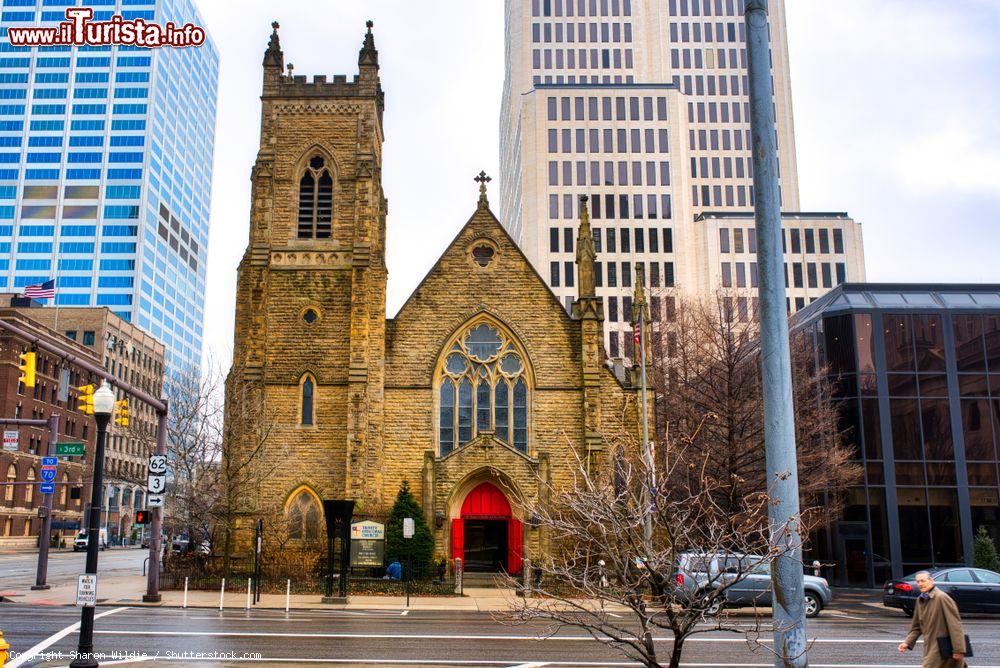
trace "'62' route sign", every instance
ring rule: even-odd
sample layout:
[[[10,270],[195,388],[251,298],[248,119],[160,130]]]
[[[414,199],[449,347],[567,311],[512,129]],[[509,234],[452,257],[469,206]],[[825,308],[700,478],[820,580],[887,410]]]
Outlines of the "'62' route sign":
[[[167,459],[165,455],[152,455],[149,459],[147,484],[148,496],[148,505],[151,507],[157,507],[162,506],[162,501],[158,498],[165,490],[167,463]]]

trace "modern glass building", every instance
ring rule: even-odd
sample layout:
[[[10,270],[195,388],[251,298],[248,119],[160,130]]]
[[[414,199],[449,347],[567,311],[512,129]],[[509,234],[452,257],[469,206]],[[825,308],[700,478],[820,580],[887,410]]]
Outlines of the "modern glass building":
[[[836,564],[831,578],[840,584],[871,586],[920,568],[971,563],[973,535],[982,526],[1000,540],[998,469],[1000,446],[1000,285],[844,284],[795,314],[792,330],[813,338],[819,364],[825,364],[836,383],[845,429],[864,472],[862,484],[850,491],[842,519],[817,536],[808,558]]]
[[[19,292],[24,286],[56,278],[56,305],[108,305],[118,316],[143,328],[166,345],[167,369],[174,372],[200,363],[204,304],[218,68],[218,54],[209,37],[202,47],[149,49],[125,46],[23,48],[11,46],[6,32],[10,26],[54,25],[65,19],[65,7],[80,4],[80,0],[3,0],[0,33],[0,287]],[[115,14],[162,24],[167,22],[203,24],[193,0],[87,0],[81,4],[95,9],[94,21],[107,20]]]

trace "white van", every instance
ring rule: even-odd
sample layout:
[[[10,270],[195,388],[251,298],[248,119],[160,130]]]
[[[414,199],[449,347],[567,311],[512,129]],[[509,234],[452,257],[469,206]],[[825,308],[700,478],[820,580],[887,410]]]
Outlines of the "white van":
[[[81,530],[74,539],[73,548],[74,552],[81,550],[86,550],[88,545],[88,536],[87,531]],[[100,550],[104,550],[108,548],[108,542],[107,529],[103,526],[99,531],[99,536],[98,545]]]

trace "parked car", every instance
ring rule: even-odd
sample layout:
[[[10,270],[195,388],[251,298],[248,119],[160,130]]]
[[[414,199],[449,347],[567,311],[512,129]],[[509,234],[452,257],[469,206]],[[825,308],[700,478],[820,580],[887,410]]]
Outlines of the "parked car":
[[[178,554],[183,554],[193,550],[196,553],[202,555],[209,555],[211,552],[211,545],[210,541],[206,540],[201,541],[192,547],[190,539],[187,534],[180,534],[172,540],[171,550]]]
[[[724,601],[718,601],[706,611],[710,615],[718,614],[723,607],[772,606],[770,563],[758,555],[733,555],[685,553],[680,556],[676,584],[686,590],[690,596],[702,596],[707,591],[717,588],[723,583],[727,583]],[[834,596],[826,579],[805,574],[804,579],[805,611],[808,618],[817,617],[822,609],[829,606]]]
[[[72,543],[74,552],[81,550],[86,550],[88,546],[88,534],[86,530],[80,530]],[[98,544],[100,550],[104,550],[109,547],[107,531],[105,527],[99,529]]]
[[[1000,573],[983,569],[967,567],[940,568],[926,569],[934,580],[935,585],[954,599],[961,613],[1000,613]],[[912,616],[920,592],[916,584],[916,572],[900,579],[887,581],[883,588],[883,604],[888,607],[900,608],[907,616]]]
[[[141,548],[149,548],[151,539],[151,533],[147,533],[143,532],[141,540]],[[167,541],[167,537],[166,533],[161,533],[161,548],[166,545]]]
[[[176,553],[180,554],[187,553],[190,540],[187,534],[181,534],[174,537],[171,543],[171,550]]]

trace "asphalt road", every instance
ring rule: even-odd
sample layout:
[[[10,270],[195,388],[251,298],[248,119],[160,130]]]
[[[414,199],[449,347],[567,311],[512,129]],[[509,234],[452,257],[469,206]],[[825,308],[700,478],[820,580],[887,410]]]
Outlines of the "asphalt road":
[[[13,554],[0,554],[0,592],[27,589],[36,582],[37,553],[15,553]],[[138,575],[142,573],[143,562],[148,555],[148,549],[130,548],[110,548],[99,553],[99,570],[103,578],[124,575]],[[86,551],[79,552],[55,550],[49,552],[47,583],[51,586],[75,582],[79,574],[84,572]]]
[[[376,611],[302,611],[287,615],[279,611],[227,611],[156,608],[101,607],[97,609],[95,651],[107,653],[106,659],[120,666],[135,663],[193,666],[308,666],[329,665],[388,666],[499,666],[540,668],[544,666],[627,666],[636,664],[575,629],[564,629],[550,639],[538,640],[539,627],[505,627],[483,613],[380,610]],[[917,653],[899,654],[895,648],[910,622],[901,615],[862,618],[823,616],[809,623],[809,636],[817,639],[809,654],[812,668],[919,666]],[[0,603],[0,625],[15,654],[13,666],[66,666],[78,642],[79,609]],[[690,639],[684,649],[684,665],[726,668],[774,665],[766,649],[751,650],[743,636],[713,632]],[[970,665],[982,668],[1000,668],[1000,618],[965,620],[977,655]],[[657,638],[658,650],[669,652],[670,640]],[[35,653],[27,660],[16,658],[31,647]]]

